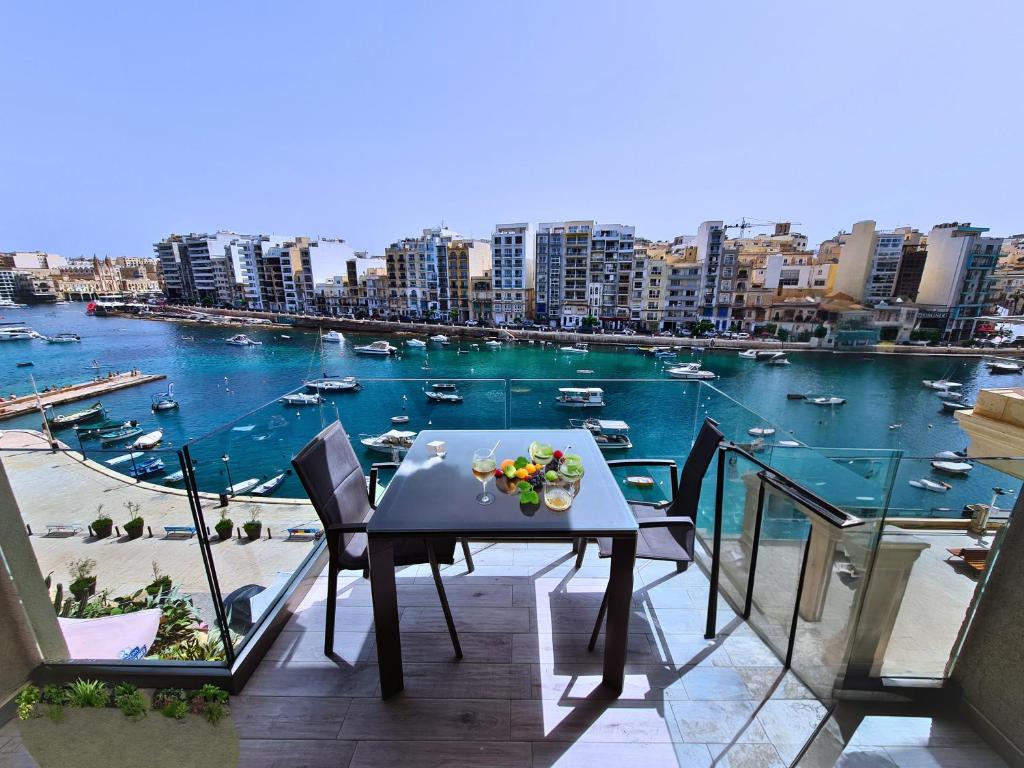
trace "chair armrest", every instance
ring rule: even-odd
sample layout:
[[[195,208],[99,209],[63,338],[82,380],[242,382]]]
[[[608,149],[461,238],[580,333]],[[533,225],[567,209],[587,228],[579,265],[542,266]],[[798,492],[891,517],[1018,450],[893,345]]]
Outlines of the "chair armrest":
[[[670,475],[671,497],[674,501],[678,487],[677,466],[675,460],[669,459],[618,459],[616,460],[609,460],[605,463],[611,468],[618,467],[642,467],[655,466],[668,467]]]
[[[325,533],[365,533],[367,529],[367,521],[352,523],[341,523],[329,525],[325,529]]]
[[[396,469],[401,465],[396,462],[376,462],[371,465],[369,476],[368,493],[368,498],[371,508],[376,509],[376,491],[378,483],[378,475],[380,469]]]
[[[400,462],[376,462],[371,465],[371,470],[376,469],[396,469],[400,466]]]
[[[640,529],[647,528],[666,527],[672,525],[684,525],[692,527],[694,526],[693,520],[689,517],[685,516],[668,516],[659,518],[651,518],[637,519]]]

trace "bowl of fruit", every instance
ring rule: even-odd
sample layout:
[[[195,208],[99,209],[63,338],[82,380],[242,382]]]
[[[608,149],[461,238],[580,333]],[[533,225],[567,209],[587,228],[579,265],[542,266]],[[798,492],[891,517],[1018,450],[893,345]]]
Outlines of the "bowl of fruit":
[[[554,511],[566,511],[571,505],[572,498],[578,491],[583,472],[582,460],[578,456],[553,449],[550,445],[535,441],[530,444],[526,456],[505,459],[495,468],[496,486],[500,491],[509,495],[517,495],[521,506],[536,509],[543,496],[546,506]]]

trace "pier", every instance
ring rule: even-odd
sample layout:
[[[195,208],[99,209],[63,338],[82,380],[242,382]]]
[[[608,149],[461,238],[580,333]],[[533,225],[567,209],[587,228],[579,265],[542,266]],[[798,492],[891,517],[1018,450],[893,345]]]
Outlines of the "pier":
[[[77,384],[68,385],[54,390],[39,393],[38,398],[44,408],[61,405],[81,400],[97,398],[108,393],[164,379],[165,374],[149,374],[126,372],[105,378],[95,379]],[[0,401],[0,420],[22,416],[38,409],[37,397],[34,393]]]

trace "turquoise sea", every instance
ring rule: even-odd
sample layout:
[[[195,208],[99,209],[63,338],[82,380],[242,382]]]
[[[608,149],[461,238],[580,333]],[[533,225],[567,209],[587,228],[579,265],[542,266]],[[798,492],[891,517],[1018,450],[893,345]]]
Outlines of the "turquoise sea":
[[[735,351],[709,349],[702,355],[679,354],[679,362],[697,359],[719,376],[710,387],[670,380],[662,371],[665,362],[634,352],[595,347],[586,355],[567,354],[554,347],[520,344],[494,350],[469,348],[470,340],[419,350],[405,348],[402,335],[389,337],[401,353],[391,358],[357,356],[351,347],[374,339],[347,333],[345,343],[319,345],[314,331],[246,330],[262,347],[232,347],[223,342],[235,329],[122,318],[93,318],[78,304],[6,310],[5,322],[24,322],[43,334],[74,332],[82,336],[81,344],[51,345],[39,340],[0,343],[0,393],[31,391],[30,374],[41,387],[88,380],[97,361],[101,373],[137,368],[147,373],[164,373],[173,384],[181,409],[154,416],[149,409],[151,395],[167,388],[164,381],[102,396],[110,419],[138,419],[144,428],[165,430],[165,448],[176,449],[189,440],[201,489],[216,490],[251,477],[265,477],[288,466],[292,454],[324,424],[339,416],[352,438],[385,432],[393,415],[407,414],[411,421],[400,429],[491,427],[568,426],[568,419],[595,416],[628,421],[635,447],[614,457],[686,457],[695,424],[707,413],[721,421],[729,438],[749,442],[748,428],[774,425],[776,438],[827,449],[815,454],[800,448],[787,460],[779,448],[764,455],[811,487],[827,487],[833,467],[824,457],[840,457],[842,470],[855,479],[849,497],[880,505],[891,483],[890,507],[922,514],[958,513],[964,503],[988,501],[994,484],[1016,489],[1018,482],[978,464],[968,477],[941,477],[928,464],[934,452],[964,449],[967,438],[922,379],[947,378],[962,382],[970,401],[979,388],[1019,383],[1019,376],[992,376],[979,358],[921,357],[805,352],[790,354],[791,366],[774,367],[738,357]],[[324,407],[290,408],[276,400],[320,372],[358,377],[363,391],[330,397]],[[558,386],[602,386],[608,404],[602,409],[564,409],[553,405]],[[422,393],[432,382],[458,379],[465,402],[455,405],[431,403]],[[844,406],[821,407],[786,398],[787,393],[837,394],[849,400]],[[953,490],[943,495],[908,486],[907,480],[921,477],[948,480]],[[39,428],[40,418],[35,415],[3,422],[2,428]],[[297,480],[291,476],[275,495],[301,495]],[[356,447],[367,463],[388,457]],[[87,453],[102,461],[99,444],[85,443]],[[57,409],[68,413],[90,404],[84,401]],[[65,431],[60,438],[75,444],[74,432]],[[524,447],[508,447],[501,455],[521,453]],[[110,455],[124,454],[124,447],[113,446]],[[15,367],[19,361],[32,361],[33,367]],[[892,451],[904,452],[897,466]]]

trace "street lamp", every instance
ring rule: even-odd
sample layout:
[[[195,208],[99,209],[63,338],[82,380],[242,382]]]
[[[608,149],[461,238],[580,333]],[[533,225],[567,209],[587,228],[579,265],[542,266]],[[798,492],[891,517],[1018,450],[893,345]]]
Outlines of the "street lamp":
[[[233,496],[235,495],[233,489],[233,484],[230,473],[230,458],[228,454],[223,454],[221,459],[224,464],[227,475],[228,481],[228,490],[230,495]]]

